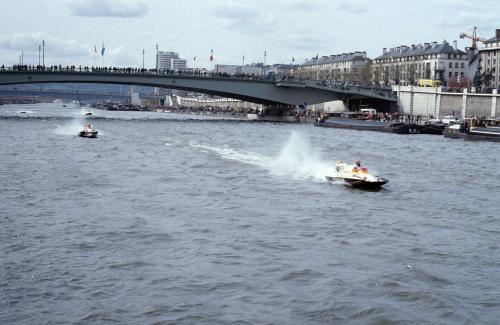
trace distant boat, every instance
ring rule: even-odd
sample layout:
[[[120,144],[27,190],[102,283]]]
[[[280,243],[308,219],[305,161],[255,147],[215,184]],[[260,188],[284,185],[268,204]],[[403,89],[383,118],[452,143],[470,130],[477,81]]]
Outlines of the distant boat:
[[[335,117],[331,117],[326,120],[319,120],[315,122],[315,126],[320,127],[338,128],[345,129],[349,129],[361,131],[369,131],[386,132],[402,134],[410,134],[410,125],[407,123],[401,123],[380,121],[370,120],[364,120],[351,118]]]
[[[92,128],[91,124],[87,124],[82,131],[79,132],[78,136],[82,137],[91,138],[96,138],[98,133],[98,131]]]
[[[86,112],[85,115],[90,116],[94,115],[93,114],[92,112]]]
[[[443,133],[444,137],[449,138],[460,139],[474,141],[479,141],[483,140],[496,142],[500,142],[500,127],[495,126],[475,127],[468,127],[468,125],[464,123],[452,125],[446,128]]]

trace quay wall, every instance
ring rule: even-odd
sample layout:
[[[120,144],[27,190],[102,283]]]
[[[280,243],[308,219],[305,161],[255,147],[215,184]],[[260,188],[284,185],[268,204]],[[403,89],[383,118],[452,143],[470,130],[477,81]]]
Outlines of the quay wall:
[[[439,87],[435,87],[394,86],[393,89],[398,95],[398,109],[400,113],[405,114],[427,116],[437,116],[454,115],[458,117],[474,116],[472,115],[491,117],[500,117],[500,94],[495,90],[490,94],[469,93],[466,88],[462,93],[443,92]]]

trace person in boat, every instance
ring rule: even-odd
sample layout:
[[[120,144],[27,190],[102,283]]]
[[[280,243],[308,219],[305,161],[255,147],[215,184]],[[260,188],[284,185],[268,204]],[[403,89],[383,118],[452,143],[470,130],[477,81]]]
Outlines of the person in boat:
[[[85,132],[92,132],[92,128],[91,124],[86,124],[86,125],[84,129]]]
[[[360,160],[356,160],[355,163],[355,168],[361,168],[361,161]]]

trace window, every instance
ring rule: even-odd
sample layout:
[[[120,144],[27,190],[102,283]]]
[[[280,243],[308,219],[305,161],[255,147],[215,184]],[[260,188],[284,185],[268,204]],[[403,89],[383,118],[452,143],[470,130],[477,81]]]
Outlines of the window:
[[[454,67],[452,66],[452,62],[449,62],[449,68],[450,68]]]
[[[455,72],[455,77],[458,77],[458,72]]]
[[[463,63],[461,63],[461,68],[464,69],[465,68],[465,64]]]
[[[452,72],[450,70],[449,74],[449,78],[453,77],[452,76]]]
[[[455,64],[455,68],[458,68],[459,65],[457,61]]]

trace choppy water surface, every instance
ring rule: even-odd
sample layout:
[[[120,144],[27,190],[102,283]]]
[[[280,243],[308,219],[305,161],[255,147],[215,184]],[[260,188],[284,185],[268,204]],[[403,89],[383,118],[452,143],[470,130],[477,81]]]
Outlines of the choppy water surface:
[[[310,125],[249,123],[206,117],[160,113],[97,112],[89,119],[101,133],[98,139],[82,139],[74,135],[86,121],[80,109],[53,105],[0,106],[0,251],[0,324],[122,323],[127,324],[237,324],[414,323],[456,324],[498,323],[500,316],[500,260],[499,252],[500,146],[495,143],[473,143],[433,136],[409,136],[317,128]],[[325,182],[324,176],[331,173],[336,160],[352,161],[359,158],[368,167],[391,180],[386,188],[378,192],[364,192]]]

